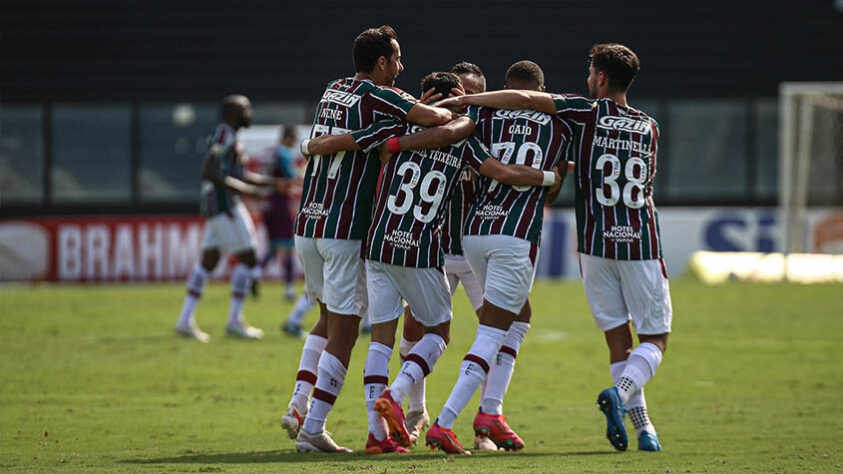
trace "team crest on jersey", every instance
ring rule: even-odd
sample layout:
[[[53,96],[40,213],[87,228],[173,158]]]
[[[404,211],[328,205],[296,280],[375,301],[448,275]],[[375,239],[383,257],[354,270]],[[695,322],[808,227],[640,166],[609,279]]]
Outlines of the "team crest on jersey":
[[[322,102],[328,102],[335,103],[342,106],[349,107],[353,106],[360,100],[360,96],[344,91],[331,89],[327,89],[324,93],[321,99]]]
[[[602,116],[598,122],[598,127],[605,129],[622,131],[639,134],[647,134],[650,129],[650,123],[645,121],[636,120],[631,118],[615,116]]]
[[[542,112],[526,110],[498,110],[494,113],[496,118],[511,119],[524,119],[532,121],[542,125],[549,123],[551,116]]]

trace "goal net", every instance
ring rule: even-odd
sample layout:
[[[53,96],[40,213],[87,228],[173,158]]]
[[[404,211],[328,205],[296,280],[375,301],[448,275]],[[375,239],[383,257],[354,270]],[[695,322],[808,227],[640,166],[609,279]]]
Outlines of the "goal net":
[[[782,235],[782,249],[784,253],[843,253],[843,82],[837,83],[781,83],[780,88],[779,160],[780,168],[779,198]]]

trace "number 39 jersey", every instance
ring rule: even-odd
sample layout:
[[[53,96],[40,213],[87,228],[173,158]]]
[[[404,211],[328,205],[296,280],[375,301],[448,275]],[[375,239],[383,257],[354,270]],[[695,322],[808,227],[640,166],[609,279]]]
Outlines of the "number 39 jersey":
[[[662,253],[659,235],[658,214],[653,202],[653,182],[656,172],[656,158],[659,129],[655,120],[638,110],[618,104],[610,99],[591,100],[576,96],[555,96],[557,115],[572,125],[575,138],[575,174],[576,180],[575,203],[578,231],[578,251],[589,255],[620,260],[642,260],[662,258]]]
[[[504,164],[517,164],[529,166],[539,170],[550,171],[569,151],[571,129],[566,122],[555,116],[536,111],[495,109],[485,107],[469,106],[468,115],[475,123],[482,140],[490,149],[492,155]],[[527,240],[538,246],[540,242],[544,205],[548,188],[537,186],[510,186],[482,176],[474,202],[466,218],[464,235],[509,235]]]
[[[444,253],[441,247],[442,221],[455,188],[459,183],[460,175],[466,164],[477,170],[490,155],[476,137],[472,136],[453,145],[431,150],[405,150],[392,157],[385,167],[368,241],[368,258],[375,261],[408,267],[440,267],[444,265]],[[406,125],[407,134],[418,131],[423,127]]]
[[[376,153],[342,151],[331,155],[310,157],[304,176],[301,202],[295,225],[295,234],[304,237],[364,240],[370,225],[374,193],[380,168]],[[330,83],[319,102],[310,138],[326,134],[341,134],[369,127],[377,121],[391,123],[384,119],[396,119],[402,122],[415,103],[412,97],[395,88],[380,87],[368,80],[358,80],[347,78]],[[383,129],[374,130],[359,142],[364,150],[372,143],[384,140],[394,132],[387,124]]]

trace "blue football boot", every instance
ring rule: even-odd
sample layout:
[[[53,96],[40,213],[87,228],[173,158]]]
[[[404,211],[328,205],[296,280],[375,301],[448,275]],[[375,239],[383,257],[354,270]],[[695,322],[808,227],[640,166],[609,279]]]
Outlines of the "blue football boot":
[[[614,448],[620,451],[625,451],[628,446],[628,440],[624,423],[624,418],[626,410],[616,387],[611,387],[600,392],[597,401],[600,409],[605,415],[607,422],[607,429],[606,436]]]
[[[662,449],[657,434],[650,433],[644,430],[638,438],[638,450],[645,451],[661,451]]]

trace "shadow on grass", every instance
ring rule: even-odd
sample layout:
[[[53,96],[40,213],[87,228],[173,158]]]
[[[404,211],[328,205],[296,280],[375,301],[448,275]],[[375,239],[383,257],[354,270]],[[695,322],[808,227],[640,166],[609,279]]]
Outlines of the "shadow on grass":
[[[209,454],[187,454],[180,456],[144,459],[123,459],[119,463],[140,465],[149,464],[239,464],[262,463],[293,463],[315,461],[332,461],[337,462],[348,461],[385,462],[405,461],[442,460],[452,456],[443,453],[429,452],[418,452],[407,455],[365,455],[361,452],[348,454],[312,453],[300,453],[288,450]],[[604,455],[616,455],[613,451],[602,450],[598,451],[559,452],[482,453],[463,457],[467,462],[471,459],[487,459],[491,456],[522,457],[534,459],[545,458],[561,458],[579,456]]]

